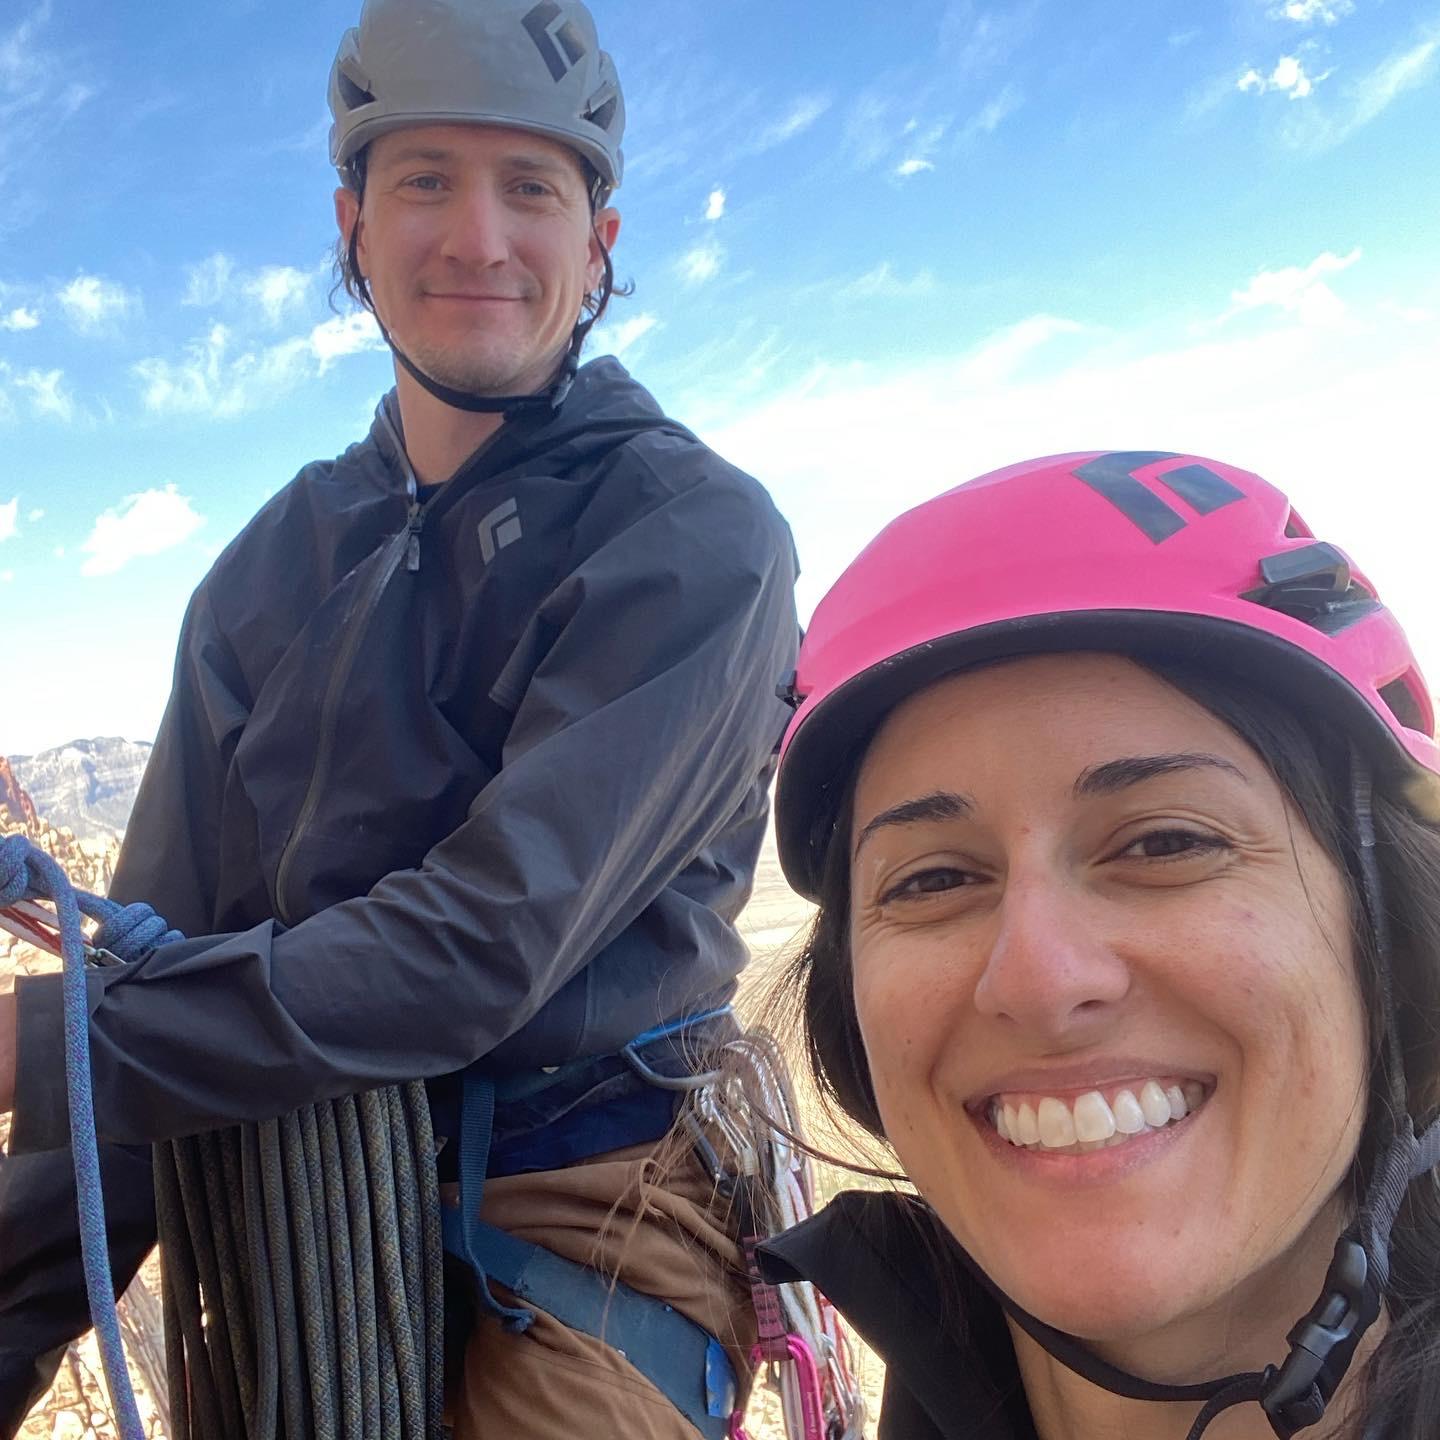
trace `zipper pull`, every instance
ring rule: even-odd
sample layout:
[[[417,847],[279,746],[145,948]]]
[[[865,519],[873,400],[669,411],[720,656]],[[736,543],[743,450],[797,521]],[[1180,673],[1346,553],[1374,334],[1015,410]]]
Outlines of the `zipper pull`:
[[[424,516],[423,508],[417,502],[411,502],[407,519],[407,529],[406,566],[407,572],[414,573],[420,570],[420,537]]]

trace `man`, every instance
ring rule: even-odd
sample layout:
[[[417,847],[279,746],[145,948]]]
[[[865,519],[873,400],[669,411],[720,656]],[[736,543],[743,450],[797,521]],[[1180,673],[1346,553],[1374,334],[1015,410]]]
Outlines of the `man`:
[[[154,1239],[147,1144],[374,1087],[484,1065],[493,1073],[553,1073],[584,1058],[614,1055],[642,1031],[725,1004],[745,955],[733,923],[747,895],[764,825],[772,752],[786,716],[775,687],[792,667],[797,638],[790,534],[762,490],[669,419],[612,358],[576,367],[585,334],[610,296],[624,110],[618,79],[579,0],[367,0],[358,28],[345,35],[330,80],[342,279],[373,310],[396,356],[396,382],[366,440],[299,473],[223,554],[190,603],[172,693],[111,892],[147,901],[192,940],[91,978],[91,1042],[116,1283],[127,1280]],[[14,1108],[13,1157],[0,1162],[0,1433],[12,1433],[84,1317],[67,1142],[57,980],[28,980],[0,1014],[0,1108]],[[691,1436],[695,1431],[612,1348],[553,1323],[513,1336],[486,1322],[472,1335],[455,1434]],[[632,1189],[675,1110],[668,1091],[662,1105],[595,1103],[512,1139],[485,1211],[502,1227],[544,1208],[603,1219]],[[669,1300],[715,1334],[732,1321],[728,1241],[693,1173],[663,1198],[677,1237],[624,1279]],[[584,1261],[596,1238],[583,1226],[569,1258]]]

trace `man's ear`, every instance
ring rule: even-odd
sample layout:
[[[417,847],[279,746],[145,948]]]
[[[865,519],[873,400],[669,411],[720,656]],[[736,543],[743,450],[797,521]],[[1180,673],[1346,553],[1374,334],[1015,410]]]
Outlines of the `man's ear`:
[[[360,196],[351,188],[342,185],[334,191],[334,208],[336,222],[343,250],[349,250],[352,231],[360,227],[357,255],[361,261],[361,272],[364,273],[363,253],[364,237],[360,219],[361,213]]]
[[[600,247],[602,241],[606,251],[613,253],[621,228],[621,216],[614,207],[604,207],[596,212],[592,220],[587,267],[587,289],[592,292],[599,287],[604,271],[603,260]]]

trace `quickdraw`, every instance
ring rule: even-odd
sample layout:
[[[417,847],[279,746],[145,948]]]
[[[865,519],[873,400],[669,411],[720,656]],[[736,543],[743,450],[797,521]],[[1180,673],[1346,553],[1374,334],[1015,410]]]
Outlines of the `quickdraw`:
[[[807,1282],[776,1288],[763,1279],[756,1254],[761,1243],[815,1213],[814,1179],[808,1154],[790,1138],[802,1135],[798,1112],[778,1047],[765,1032],[754,1032],[728,1043],[717,1079],[697,1090],[682,1118],[716,1184],[733,1197],[759,1330],[750,1358],[757,1371],[762,1367],[779,1395],[788,1440],[861,1440],[867,1413],[855,1374],[849,1337],[834,1307]],[[732,1415],[729,1440],[749,1440],[743,1412]],[[730,1153],[721,1158],[715,1139]]]

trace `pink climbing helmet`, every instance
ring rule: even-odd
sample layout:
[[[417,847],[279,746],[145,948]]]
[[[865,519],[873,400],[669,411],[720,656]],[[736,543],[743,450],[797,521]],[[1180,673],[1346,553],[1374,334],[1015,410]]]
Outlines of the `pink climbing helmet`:
[[[776,796],[777,839],[782,867],[793,888],[814,899],[837,801],[876,725],[897,702],[934,680],[988,660],[1064,650],[1089,649],[1191,663],[1240,677],[1323,714],[1369,756],[1379,779],[1427,818],[1440,819],[1440,756],[1430,695],[1402,628],[1341,549],[1316,539],[1282,493],[1252,472],[1178,452],[1086,452],[1025,461],[972,480],[910,510],[888,525],[839,578],[815,611],[787,697],[798,707],[785,737]]]

